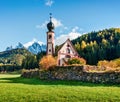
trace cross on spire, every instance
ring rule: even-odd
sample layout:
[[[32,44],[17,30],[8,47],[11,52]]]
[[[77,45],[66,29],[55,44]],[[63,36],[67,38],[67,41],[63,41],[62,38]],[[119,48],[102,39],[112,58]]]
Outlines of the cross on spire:
[[[50,15],[50,23],[52,18],[52,13],[48,14]]]

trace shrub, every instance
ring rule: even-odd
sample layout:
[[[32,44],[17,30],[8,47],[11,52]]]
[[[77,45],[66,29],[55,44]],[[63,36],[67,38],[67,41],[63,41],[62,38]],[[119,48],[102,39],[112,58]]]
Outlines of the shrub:
[[[68,65],[78,64],[83,65],[84,65],[86,64],[86,60],[82,58],[71,58],[69,59],[68,60]]]
[[[99,61],[97,65],[100,66],[102,66],[106,68],[108,67],[113,68],[117,68],[118,65],[117,64],[115,61],[109,61],[103,60],[105,61]]]
[[[117,65],[117,67],[120,67],[120,58],[113,60]]]
[[[21,66],[9,64],[5,64],[7,65],[0,65],[0,72],[6,72],[4,71],[10,72],[17,71],[21,69],[22,69]]]
[[[100,61],[96,64],[99,66],[104,66],[105,67],[109,62],[110,61],[102,60],[104,61]]]
[[[57,62],[56,63],[56,59],[52,56],[50,55],[46,55],[48,56],[45,56],[40,60],[39,65],[41,68],[46,70],[50,68],[51,67],[55,66]]]

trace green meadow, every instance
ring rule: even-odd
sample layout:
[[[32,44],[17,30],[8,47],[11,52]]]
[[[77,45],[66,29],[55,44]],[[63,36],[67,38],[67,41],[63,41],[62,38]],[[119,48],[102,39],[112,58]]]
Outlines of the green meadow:
[[[0,74],[0,102],[120,102],[120,85],[111,85],[86,83],[81,82],[77,81],[54,81],[56,80],[48,81],[44,80],[34,79],[21,78],[20,75],[14,74]]]

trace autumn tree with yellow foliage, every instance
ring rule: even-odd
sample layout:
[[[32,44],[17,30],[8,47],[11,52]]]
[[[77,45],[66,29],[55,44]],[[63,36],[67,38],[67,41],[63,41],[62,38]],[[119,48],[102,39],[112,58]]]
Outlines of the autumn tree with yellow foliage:
[[[53,56],[49,55],[45,56],[40,60],[39,65],[41,69],[45,69],[46,70],[50,68],[51,67],[56,66],[57,62],[55,58]]]

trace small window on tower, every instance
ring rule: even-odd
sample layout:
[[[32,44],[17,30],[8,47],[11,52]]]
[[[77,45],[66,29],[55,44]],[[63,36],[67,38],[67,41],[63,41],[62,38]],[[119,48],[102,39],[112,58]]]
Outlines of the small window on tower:
[[[51,52],[51,49],[49,49],[49,52]]]
[[[49,35],[49,39],[53,38],[51,37],[53,36]]]

